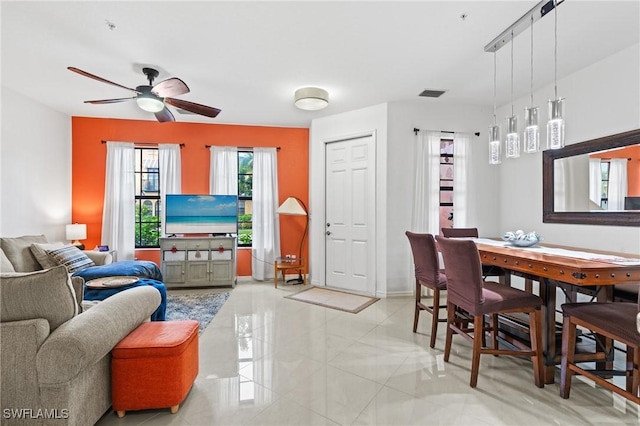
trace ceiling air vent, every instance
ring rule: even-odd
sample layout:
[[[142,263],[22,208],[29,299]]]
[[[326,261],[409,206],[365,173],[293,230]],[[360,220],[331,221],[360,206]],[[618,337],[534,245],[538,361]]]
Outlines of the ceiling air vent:
[[[419,94],[420,97],[426,97],[437,98],[439,97],[447,91],[440,90],[436,90],[426,89]]]

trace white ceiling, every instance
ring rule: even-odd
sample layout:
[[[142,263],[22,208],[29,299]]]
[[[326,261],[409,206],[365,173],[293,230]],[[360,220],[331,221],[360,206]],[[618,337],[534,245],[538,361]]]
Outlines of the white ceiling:
[[[147,84],[141,68],[148,65],[161,71],[156,83],[171,76],[185,80],[192,92],[178,98],[219,108],[223,111],[214,119],[175,112],[176,121],[309,127],[311,119],[392,101],[493,106],[493,54],[484,52],[484,47],[539,1],[439,1],[383,2],[377,1],[315,2],[305,1],[211,2],[128,1],[11,2],[1,1],[2,34],[2,84],[67,115],[154,120],[153,115],[140,110],[134,102],[104,105],[83,104],[84,100],[129,97],[131,92],[69,72],[66,66],[74,66],[127,87]],[[639,0],[607,1],[565,0],[558,8],[558,79],[638,42],[640,31]],[[553,12],[534,24],[534,85],[537,89],[553,83],[554,63]],[[528,29],[514,40],[514,98],[528,95],[530,86],[530,33]],[[330,92],[330,107],[314,112],[297,110],[293,104],[293,91],[304,86],[319,86]],[[498,105],[508,103],[511,97],[511,44],[497,51]],[[417,98],[423,89],[440,89],[448,91],[438,99]]]

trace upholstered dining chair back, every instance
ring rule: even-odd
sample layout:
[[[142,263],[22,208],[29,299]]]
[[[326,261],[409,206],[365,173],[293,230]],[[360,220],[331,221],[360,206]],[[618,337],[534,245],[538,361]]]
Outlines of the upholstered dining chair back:
[[[477,248],[473,241],[438,237],[436,237],[438,246],[442,253],[445,267],[447,271],[447,300],[472,314],[480,311],[480,305],[483,301],[482,292],[483,285],[482,268]]]
[[[447,318],[440,318],[439,311],[447,305],[440,305],[440,291],[446,290],[447,286],[447,278],[444,271],[440,270],[439,257],[435,240],[433,235],[427,233],[423,234],[413,233],[408,231],[404,232],[409,240],[413,256],[415,268],[415,299],[413,333],[417,332],[418,323],[420,311],[426,311],[432,314],[431,329],[430,347],[434,348],[437,336],[437,327],[439,322],[445,322]],[[422,298],[422,287],[427,287],[433,291],[432,304],[430,305],[423,303]]]
[[[442,235],[447,238],[459,238],[464,237],[479,238],[478,228],[442,228]]]
[[[432,234],[420,234],[407,231],[405,233],[409,240],[413,256],[416,279],[427,283],[433,286],[438,286],[440,269],[439,266],[439,260],[435,238]]]

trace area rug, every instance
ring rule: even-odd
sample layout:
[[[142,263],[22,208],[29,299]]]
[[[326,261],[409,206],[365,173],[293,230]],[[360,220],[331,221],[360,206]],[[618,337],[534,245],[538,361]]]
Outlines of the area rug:
[[[223,293],[197,294],[186,294],[176,295],[168,294],[167,299],[166,316],[166,320],[186,320],[188,319],[200,321],[199,329],[199,333],[202,333],[223,305],[230,295],[229,291]]]
[[[313,287],[303,290],[293,295],[285,296],[287,298],[347,312],[353,313],[357,313],[379,300],[379,298],[370,297],[353,294],[347,292],[317,287]]]

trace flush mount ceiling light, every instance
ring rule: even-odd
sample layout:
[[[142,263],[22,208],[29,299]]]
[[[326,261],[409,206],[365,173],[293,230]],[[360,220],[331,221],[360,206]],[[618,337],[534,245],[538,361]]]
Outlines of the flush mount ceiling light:
[[[319,110],[328,106],[328,92],[323,89],[315,87],[307,87],[296,90],[295,95],[295,106],[304,110]]]

